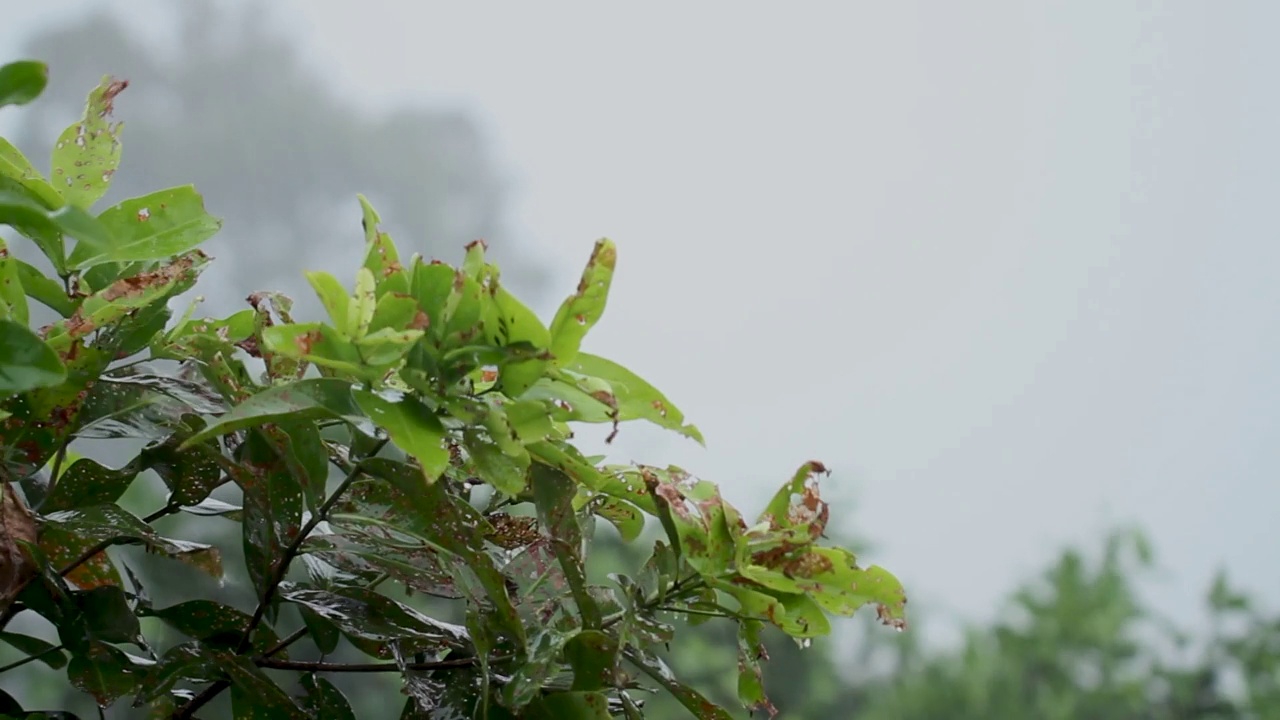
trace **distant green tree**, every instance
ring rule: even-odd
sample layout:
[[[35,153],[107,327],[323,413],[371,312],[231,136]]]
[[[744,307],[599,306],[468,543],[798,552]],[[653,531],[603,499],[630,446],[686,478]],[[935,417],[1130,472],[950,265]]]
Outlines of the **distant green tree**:
[[[1221,575],[1207,596],[1213,620],[1208,633],[1176,629],[1140,602],[1133,583],[1153,562],[1146,540],[1134,533],[1115,533],[1108,538],[1100,560],[1092,562],[1077,550],[1066,550],[1040,580],[1015,592],[1007,613],[990,627],[970,629],[960,650],[939,654],[912,652],[904,655],[901,672],[886,681],[863,683],[858,692],[859,720],[908,720],[1013,718],[1115,720],[1218,720],[1280,717],[1280,620],[1261,612],[1249,598],[1232,590]]]

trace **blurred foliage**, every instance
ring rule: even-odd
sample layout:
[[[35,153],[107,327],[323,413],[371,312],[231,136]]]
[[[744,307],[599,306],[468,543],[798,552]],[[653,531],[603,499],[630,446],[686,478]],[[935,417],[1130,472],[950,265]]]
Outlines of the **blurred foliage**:
[[[23,655],[0,673],[47,666],[102,711],[191,719],[228,697],[232,718],[356,717],[350,701],[330,676],[376,673],[399,678],[403,718],[642,718],[655,691],[674,699],[693,717],[711,720],[731,715],[674,671],[659,654],[682,643],[671,617],[732,627],[737,656],[714,690],[730,677],[735,704],[776,714],[763,685],[764,632],[771,627],[805,646],[831,632],[831,620],[870,605],[881,623],[904,630],[906,596],[897,578],[878,566],[861,567],[852,551],[824,540],[831,509],[818,492],[824,465],[805,462],[750,523],[709,483],[675,467],[600,464],[572,443],[578,423],[619,425],[640,419],[701,442],[701,434],[668,398],[629,369],[583,350],[584,338],[602,317],[618,259],[613,242],[598,240],[576,287],[547,325],[506,288],[482,241],[472,241],[458,267],[400,253],[373,206],[360,195],[364,250],[350,286],[322,269],[305,273],[327,319],[295,321],[290,298],[275,292],[252,292],[247,308],[221,318],[171,317],[170,302],[193,287],[211,260],[199,247],[223,227],[190,184],[148,193],[94,213],[119,170],[123,146],[114,106],[130,82],[107,76],[90,93],[81,118],[56,137],[47,178],[8,141],[0,138],[0,220],[38,251],[53,271],[46,273],[0,248],[0,482],[5,483],[0,538],[0,638]],[[133,568],[135,548],[220,581],[228,575],[223,548],[160,531],[172,516],[188,516],[180,531],[228,522],[240,530],[239,605],[168,574],[156,583],[182,598],[159,603]],[[587,571],[597,527],[608,524],[625,545],[640,541],[649,525],[664,530],[639,569],[593,582]],[[22,105],[36,99],[48,80],[44,65],[27,61],[0,67],[0,103]],[[120,502],[144,473],[162,481],[165,499],[143,515]],[[72,448],[92,439],[123,442],[134,456],[116,468]],[[0,715],[31,718],[23,699],[0,690]],[[41,637],[9,628],[18,617],[42,620],[56,637]],[[33,330],[32,300],[61,317]],[[429,596],[446,607],[430,614],[400,597]],[[73,710],[41,711],[35,717],[74,717]]]

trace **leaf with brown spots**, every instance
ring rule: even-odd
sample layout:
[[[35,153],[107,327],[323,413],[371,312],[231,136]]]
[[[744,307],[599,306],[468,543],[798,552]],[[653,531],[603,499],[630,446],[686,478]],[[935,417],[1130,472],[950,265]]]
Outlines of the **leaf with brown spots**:
[[[120,161],[121,149],[119,137],[123,124],[111,121],[115,97],[128,86],[128,80],[117,80],[108,76],[89,94],[82,119],[64,130],[55,143],[52,159],[51,182],[70,203],[86,209],[93,205],[107,190]]]
[[[549,330],[551,337],[550,349],[555,358],[554,362],[557,367],[565,367],[575,360],[585,335],[603,315],[617,259],[617,248],[611,240],[601,239],[596,244],[582,276],[576,292],[564,301],[553,320]]]

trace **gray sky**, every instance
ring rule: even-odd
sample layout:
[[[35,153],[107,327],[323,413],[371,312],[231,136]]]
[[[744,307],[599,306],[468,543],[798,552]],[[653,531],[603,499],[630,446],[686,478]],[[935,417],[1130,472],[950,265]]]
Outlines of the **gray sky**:
[[[617,459],[678,464],[720,484],[749,513],[801,462],[817,457],[836,470],[827,487],[851,529],[877,545],[867,560],[892,568],[907,585],[916,611],[935,617],[991,617],[997,599],[1067,542],[1094,542],[1102,528],[1131,521],[1150,531],[1166,570],[1151,594],[1158,607],[1189,620],[1213,571],[1223,565],[1274,603],[1280,591],[1273,553],[1278,544],[1280,363],[1280,248],[1274,237],[1280,107],[1273,89],[1279,7],[1272,3],[979,2],[971,3],[645,3],[642,7],[580,3],[466,4],[292,0],[276,7],[317,67],[354,101],[381,108],[406,103],[457,103],[479,112],[518,188],[513,225],[562,267],[565,293],[598,236],[620,243],[619,273],[605,320],[588,340],[590,350],[622,361],[666,391],[705,432],[709,448],[629,427],[614,448]],[[68,1],[56,10],[23,8],[0,36],[5,48],[38,22],[88,6]],[[129,3],[142,29],[155,30],[160,4]]]

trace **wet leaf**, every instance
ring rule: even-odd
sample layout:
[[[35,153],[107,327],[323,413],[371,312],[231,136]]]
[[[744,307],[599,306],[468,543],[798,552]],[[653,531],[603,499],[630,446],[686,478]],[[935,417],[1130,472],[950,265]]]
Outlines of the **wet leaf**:
[[[699,692],[677,680],[663,661],[655,655],[629,647],[625,653],[628,660],[641,670],[667,691],[699,720],[731,720],[732,716],[727,711],[713,703]]]
[[[590,329],[602,317],[616,262],[616,248],[613,242],[607,239],[602,239],[596,243],[575,294],[566,299],[558,311],[550,327],[551,342],[550,349],[555,358],[554,362],[557,367],[564,367],[576,359],[582,340]]]
[[[205,212],[203,198],[189,185],[160,191],[125,201],[106,210],[98,217],[98,221],[111,236],[111,245],[97,248],[84,242],[77,246],[68,259],[73,269],[81,270],[107,262],[125,262],[162,260],[192,250],[214,235],[221,228],[221,221]]]
[[[179,449],[185,449],[206,439],[279,420],[301,421],[325,419],[340,419],[356,423],[363,422],[364,414],[352,398],[352,386],[349,381],[333,378],[314,378],[268,388],[250,397],[221,416],[204,429],[185,441]]]
[[[8,105],[22,105],[30,102],[42,93],[48,81],[48,68],[46,64],[36,61],[25,60],[8,63],[0,67],[0,107]]]
[[[771,718],[777,715],[777,710],[768,699],[764,690],[761,660],[767,658],[767,653],[760,637],[763,623],[756,621],[740,621],[738,625],[738,696],[740,701],[752,714],[757,710],[764,710]]]
[[[339,689],[326,679],[312,674],[306,674],[301,678],[300,682],[306,694],[301,701],[302,706],[314,720],[357,720],[346,698]]]
[[[44,513],[116,502],[137,476],[138,470],[136,461],[117,470],[106,467],[88,458],[82,458],[71,464],[59,477],[41,507]]]
[[[57,512],[44,516],[45,529],[56,528],[83,541],[92,543],[105,542],[111,544],[143,544],[153,551],[178,560],[197,568],[216,578],[222,578],[222,569],[220,555],[215,547],[199,543],[163,538],[141,520],[114,504],[105,504],[98,506]]]
[[[207,647],[195,640],[175,645],[165,652],[156,663],[144,673],[138,685],[136,704],[150,703],[160,696],[166,694],[180,681],[196,683],[210,682],[219,678],[221,674],[217,661]]]
[[[602,621],[601,612],[593,597],[587,592],[584,568],[583,545],[583,531],[573,507],[573,499],[578,488],[566,474],[538,462],[531,467],[531,483],[540,523],[550,537],[555,555],[563,571],[579,611],[583,627],[589,630],[600,629]]]
[[[192,639],[201,641],[211,648],[235,651],[250,619],[248,615],[232,607],[209,600],[198,599],[180,603],[163,609],[145,612],[146,616],[155,617]],[[260,624],[255,628],[252,638],[252,648],[263,653],[278,643],[280,639],[272,629],[264,624]]]
[[[617,640],[603,632],[592,630],[583,630],[569,640],[564,649],[565,658],[574,671],[573,691],[594,691],[614,686],[615,682],[615,671],[619,656],[619,644]]]
[[[304,494],[298,478],[291,472],[283,447],[272,442],[261,427],[248,434],[246,440],[238,449],[236,458],[239,466],[233,477],[243,493],[242,538],[246,565],[258,596],[263,597],[273,579],[277,563],[302,529]]]
[[[118,586],[104,586],[71,593],[71,598],[78,614],[74,623],[64,624],[59,627],[62,642],[75,651],[82,647],[81,638],[69,637],[69,631],[81,633],[85,641],[113,643],[132,643],[144,648],[139,622],[128,602],[123,589]]]
[[[326,655],[333,653],[341,638],[341,633],[335,625],[322,617],[308,607],[299,605],[299,611],[310,636],[320,652]]]
[[[206,502],[209,494],[225,482],[221,467],[215,458],[219,452],[214,441],[209,441],[180,450],[190,429],[184,431],[166,438],[163,442],[149,445],[142,450],[139,458],[143,467],[153,470],[159,475],[170,491],[169,501],[182,506],[194,514],[206,514],[191,508],[204,508]],[[221,515],[227,508],[214,504],[210,509],[219,509]]]
[[[0,361],[0,397],[26,392],[37,388],[57,386],[66,380],[66,371],[57,354],[38,337],[24,326],[10,320],[0,320],[0,346],[6,350]]]
[[[434,620],[407,606],[375,592],[361,588],[346,587],[329,590],[312,589],[292,583],[281,583],[280,594],[285,601],[304,606],[349,634],[369,640],[384,642],[402,639],[414,639],[426,641],[439,648],[465,648],[469,643],[465,628]]]
[[[234,720],[308,720],[308,715],[294,702],[292,698],[262,671],[254,665],[251,658],[223,652],[214,652],[214,656],[219,666],[231,682],[232,711]]]
[[[105,643],[93,642],[83,654],[79,653],[73,656],[67,669],[68,679],[75,688],[92,696],[100,707],[107,708],[118,699],[135,691],[140,681],[139,669],[125,652]]]
[[[62,193],[69,203],[87,209],[105,193],[120,161],[121,147],[118,137],[123,123],[111,123],[114,99],[129,83],[104,76],[102,83],[89,94],[83,118],[63,131],[55,143],[52,159],[52,182]]]

